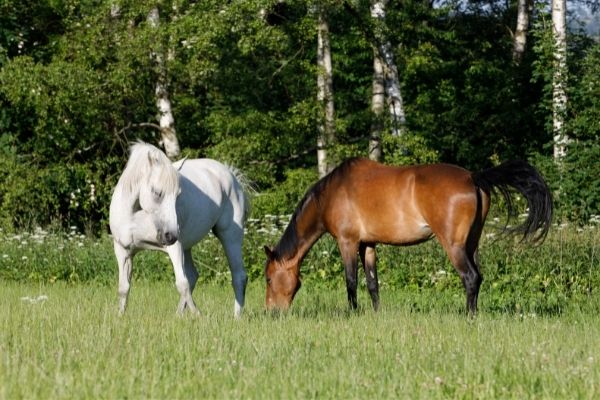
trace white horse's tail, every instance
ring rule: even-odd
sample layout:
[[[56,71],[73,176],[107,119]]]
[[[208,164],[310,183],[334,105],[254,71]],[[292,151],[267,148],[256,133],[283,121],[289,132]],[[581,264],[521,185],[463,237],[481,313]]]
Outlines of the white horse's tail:
[[[242,188],[244,197],[244,223],[248,218],[251,211],[251,201],[252,197],[256,192],[254,185],[251,181],[242,171],[237,168],[227,164],[227,167],[235,178]]]

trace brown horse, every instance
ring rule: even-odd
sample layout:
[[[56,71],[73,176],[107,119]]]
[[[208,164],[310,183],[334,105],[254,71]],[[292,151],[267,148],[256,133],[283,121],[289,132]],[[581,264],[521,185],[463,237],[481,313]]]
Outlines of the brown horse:
[[[397,167],[383,165],[366,159],[354,158],[344,162],[314,185],[300,202],[278,244],[273,248],[265,247],[267,258],[265,271],[267,284],[266,308],[288,309],[300,285],[300,266],[303,259],[313,245],[325,232],[329,232],[337,241],[344,264],[348,298],[351,309],[357,308],[357,254],[363,263],[369,292],[376,311],[379,304],[379,286],[377,278],[375,244],[380,243],[398,245],[411,245],[421,243],[435,236],[440,242],[461,278],[466,291],[467,312],[476,313],[477,300],[482,277],[476,256],[481,233],[490,205],[490,195],[498,190],[505,199],[509,219],[516,214],[512,197],[513,189],[522,194],[528,204],[529,214],[523,224],[507,230],[539,242],[543,241],[551,224],[552,212],[552,196],[545,182],[536,169],[524,161],[510,161],[478,173],[473,173],[457,166],[443,164]]]

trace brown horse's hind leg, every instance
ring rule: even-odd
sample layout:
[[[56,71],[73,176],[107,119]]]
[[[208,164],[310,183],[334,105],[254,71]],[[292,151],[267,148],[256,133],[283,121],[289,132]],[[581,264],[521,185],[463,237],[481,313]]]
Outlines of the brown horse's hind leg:
[[[477,304],[479,291],[483,278],[475,261],[474,255],[475,251],[468,251],[465,247],[465,245],[449,245],[441,241],[444,248],[451,262],[459,274],[466,292],[466,302],[467,312],[472,315],[477,314]]]
[[[372,301],[373,308],[376,312],[379,307],[379,286],[377,274],[375,245],[369,244],[361,243],[359,247],[359,254],[364,268],[368,290]]]
[[[489,206],[489,197],[484,193],[476,189],[476,201],[471,212],[468,202],[461,208],[457,205],[454,213],[457,218],[437,226],[443,226],[447,229],[434,229],[434,232],[445,250],[451,262],[460,276],[466,292],[466,302],[467,312],[472,315],[476,314],[478,297],[480,286],[483,280],[478,264],[475,257],[484,222]]]
[[[477,311],[478,295],[483,278],[479,270],[474,262],[472,255],[467,255],[469,268],[467,272],[462,277],[463,284],[465,288],[467,299],[467,312],[472,315],[476,315]]]
[[[467,279],[470,283],[465,283],[465,287],[467,294],[467,307],[470,313],[475,314],[477,311],[478,296],[480,287],[483,281],[483,277],[480,271],[479,264],[477,263],[476,250],[472,252],[467,252],[468,259],[470,267],[470,272]],[[471,303],[469,303],[469,298],[471,298]],[[472,288],[470,293],[469,288]]]
[[[338,244],[344,265],[349,305],[351,309],[357,309],[357,280],[358,260],[357,262],[358,245],[353,242],[345,240],[338,240]]]

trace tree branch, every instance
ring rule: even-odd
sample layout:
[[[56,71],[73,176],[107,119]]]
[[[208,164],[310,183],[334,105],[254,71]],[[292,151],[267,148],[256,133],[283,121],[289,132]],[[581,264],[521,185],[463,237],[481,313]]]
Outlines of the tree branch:
[[[138,123],[136,124],[130,123],[115,133],[115,136],[119,137],[127,131],[134,128],[147,128],[147,127],[156,129],[160,132],[162,132],[163,128],[159,125],[154,123],[144,122],[142,123]]]

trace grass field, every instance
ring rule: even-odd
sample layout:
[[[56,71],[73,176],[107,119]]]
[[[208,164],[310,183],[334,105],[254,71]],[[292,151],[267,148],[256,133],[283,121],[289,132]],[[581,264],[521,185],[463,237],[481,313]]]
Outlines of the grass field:
[[[263,312],[264,286],[256,281],[249,286],[246,312],[242,321],[232,319],[232,292],[229,286],[205,284],[197,288],[195,298],[203,313],[201,317],[177,317],[174,312],[178,296],[172,282],[136,283],[132,290],[129,309],[124,317],[117,316],[116,288],[97,284],[31,284],[1,282],[0,291],[0,399],[123,398],[479,398],[591,399],[600,397],[600,320],[598,303],[566,310],[560,315],[542,316],[483,311],[475,320],[462,315],[463,296],[450,292],[425,300],[436,304],[427,311],[415,311],[413,293],[395,289],[382,291],[382,309],[376,314],[367,307],[357,312],[348,312],[343,289],[302,288],[290,314],[275,316]],[[366,294],[361,290],[361,303],[367,305]]]
[[[129,309],[124,317],[117,316],[116,267],[109,236],[89,237],[75,231],[50,233],[40,230],[29,233],[0,232],[0,399],[170,398],[373,398],[587,399],[600,398],[600,256],[600,231],[599,227],[554,226],[542,247],[520,245],[511,239],[495,240],[493,227],[482,238],[481,257],[484,280],[479,300],[481,313],[474,320],[464,316],[464,288],[436,241],[406,248],[380,246],[379,258],[382,310],[372,313],[361,273],[358,312],[348,312],[340,257],[333,239],[326,237],[318,241],[302,266],[303,284],[289,314],[273,315],[264,313],[264,244],[274,244],[281,234],[287,218],[250,221],[245,241],[244,257],[250,278],[244,319],[233,320],[233,296],[222,248],[212,235],[194,249],[194,258],[202,273],[194,297],[203,314],[198,318],[174,315],[179,294],[174,287],[172,268],[165,254],[145,251],[136,257]]]

